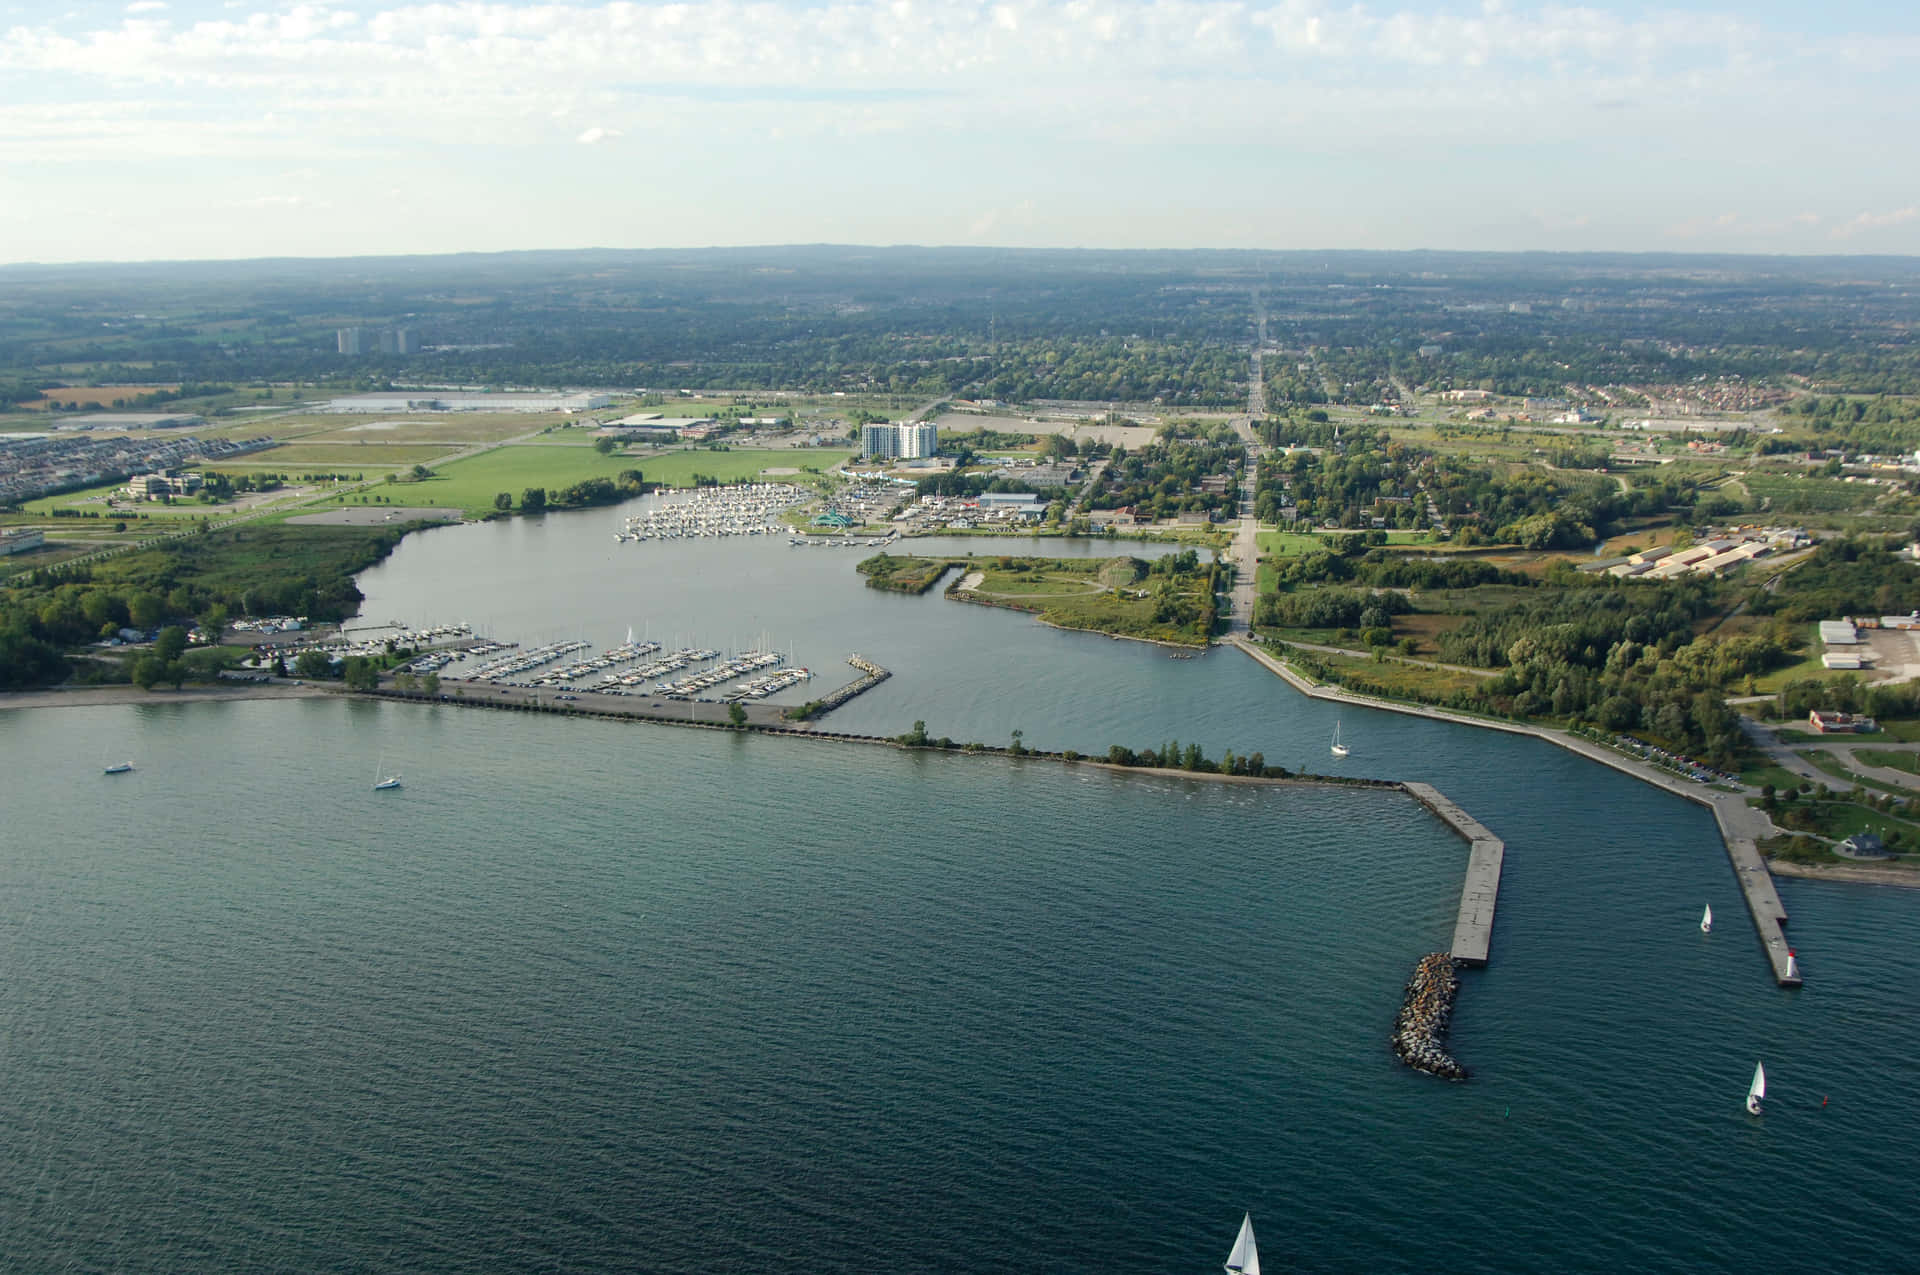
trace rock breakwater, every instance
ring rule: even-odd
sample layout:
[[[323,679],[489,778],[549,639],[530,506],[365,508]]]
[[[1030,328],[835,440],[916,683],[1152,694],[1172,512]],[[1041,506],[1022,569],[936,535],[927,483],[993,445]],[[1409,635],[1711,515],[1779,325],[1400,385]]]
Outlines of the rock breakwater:
[[[1457,965],[1449,953],[1432,953],[1421,959],[1407,985],[1403,1006],[1396,1020],[1391,1044],[1395,1055],[1411,1068],[1448,1079],[1463,1080],[1469,1075],[1466,1068],[1445,1051],[1445,1039],[1458,986]]]

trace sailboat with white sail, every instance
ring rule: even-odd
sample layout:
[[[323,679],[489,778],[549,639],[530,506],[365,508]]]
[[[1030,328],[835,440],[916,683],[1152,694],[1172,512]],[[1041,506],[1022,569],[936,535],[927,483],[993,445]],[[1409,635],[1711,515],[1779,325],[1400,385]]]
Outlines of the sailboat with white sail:
[[[1700,924],[1701,933],[1710,933],[1712,929],[1713,921],[1712,913],[1710,904],[1705,907]]]
[[[1755,1070],[1746,1099],[1746,1108],[1749,1113],[1757,1116],[1762,1114],[1762,1105],[1766,1090],[1766,1081],[1763,1064],[1757,1061]]]
[[[1350,749],[1341,742],[1341,732],[1340,723],[1337,719],[1330,747],[1332,755],[1338,757],[1345,757],[1349,755]]]
[[[402,785],[400,775],[383,775],[383,760],[377,760],[374,775],[373,791],[381,791],[399,789]]]
[[[1260,1267],[1254,1233],[1249,1212],[1243,1216],[1243,1222],[1235,1242],[1225,1264],[1227,1275],[1259,1275]]]

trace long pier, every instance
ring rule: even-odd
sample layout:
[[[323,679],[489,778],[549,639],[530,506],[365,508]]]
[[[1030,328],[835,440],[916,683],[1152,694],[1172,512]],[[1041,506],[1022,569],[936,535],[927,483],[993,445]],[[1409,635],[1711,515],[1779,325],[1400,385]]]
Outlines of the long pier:
[[[1466,965],[1483,967],[1487,964],[1505,848],[1503,841],[1433,786],[1424,783],[1406,782],[1401,787],[1470,844],[1470,853],[1450,953],[1453,959]]]
[[[1539,738],[1711,810],[1720,829],[1724,846],[1777,985],[1798,988],[1804,981],[1783,932],[1788,916],[1757,843],[1775,832],[1770,821],[1747,805],[1743,795],[1715,791],[1570,733],[1524,724],[1481,718],[1440,709],[1380,699],[1313,683],[1270,653],[1246,641],[1235,640],[1234,644],[1307,697]],[[1498,868],[1496,863],[1493,882],[1497,888]]]

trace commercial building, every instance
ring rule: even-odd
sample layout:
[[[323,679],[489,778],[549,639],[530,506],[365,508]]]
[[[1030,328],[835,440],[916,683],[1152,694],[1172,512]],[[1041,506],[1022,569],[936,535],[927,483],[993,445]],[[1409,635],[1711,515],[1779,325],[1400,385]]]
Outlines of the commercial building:
[[[1815,710],[1809,713],[1809,727],[1817,733],[1875,733],[1878,729],[1877,723],[1871,717],[1843,712],[1826,712]]]
[[[930,422],[891,422],[865,425],[862,430],[862,453],[864,458],[907,459],[933,456],[938,451],[937,426]]]
[[[128,495],[137,499],[158,499],[164,496],[186,496],[200,491],[204,484],[203,476],[199,473],[160,472],[135,475],[129,480],[126,489]]]
[[[357,356],[364,353],[366,330],[358,327],[337,329],[336,334],[337,352],[342,355]]]
[[[388,355],[410,355],[418,352],[420,348],[419,340],[413,329],[401,327],[381,331],[379,338],[379,352]]]

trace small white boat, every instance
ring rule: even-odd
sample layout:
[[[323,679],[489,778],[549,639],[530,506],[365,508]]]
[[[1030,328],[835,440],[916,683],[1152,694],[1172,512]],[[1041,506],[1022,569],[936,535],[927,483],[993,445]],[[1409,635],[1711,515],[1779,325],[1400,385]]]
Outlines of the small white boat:
[[[1762,1063],[1757,1062],[1746,1100],[1746,1108],[1749,1113],[1757,1116],[1762,1113],[1762,1105],[1766,1089],[1765,1073]]]
[[[374,776],[373,791],[380,791],[396,789],[401,787],[401,779],[399,775],[382,776],[383,762],[377,761]]]
[[[1710,905],[1706,905],[1700,924],[1700,928],[1703,933],[1710,933],[1712,929],[1713,919]]]
[[[1227,1275],[1259,1275],[1260,1268],[1254,1233],[1249,1213],[1243,1216],[1243,1222],[1235,1242],[1225,1264]]]
[[[128,773],[134,771],[134,765],[129,761],[106,765],[103,769],[103,774],[112,775]]]
[[[1337,720],[1330,748],[1332,755],[1338,757],[1345,757],[1349,755],[1350,749],[1341,742],[1340,724]]]

